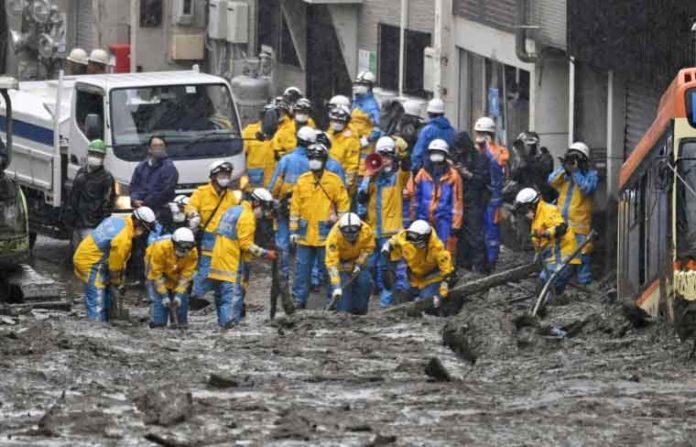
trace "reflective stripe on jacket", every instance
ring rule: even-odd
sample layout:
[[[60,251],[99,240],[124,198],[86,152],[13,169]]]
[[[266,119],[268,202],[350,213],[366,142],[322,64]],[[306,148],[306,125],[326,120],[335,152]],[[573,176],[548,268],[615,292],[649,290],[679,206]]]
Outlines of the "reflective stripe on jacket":
[[[132,217],[128,215],[125,219],[118,217],[110,217],[106,219],[86,238],[79,244],[73,257],[74,272],[79,279],[86,283],[90,281],[92,270],[96,268],[106,268],[113,273],[112,277],[120,276],[123,271],[130,256],[135,232]]]
[[[227,282],[236,283],[240,277],[242,263],[247,252],[253,248],[256,225],[256,220],[250,203],[244,200],[241,204],[227,210],[222,217],[218,225],[212,254],[208,278]]]
[[[566,173],[563,167],[559,167],[549,175],[548,181],[550,186],[554,188],[559,194],[558,201],[558,206],[567,223],[574,229],[577,234],[588,235],[591,229],[593,208],[593,195],[597,188],[599,179],[597,171],[590,169],[586,173],[582,173],[578,170],[570,176]]]
[[[413,220],[422,219],[428,221],[433,225],[440,220],[451,222],[452,229],[457,230],[461,228],[463,211],[463,190],[461,178],[453,167],[449,166],[447,170],[436,182],[426,169],[422,168],[415,177],[409,180],[407,188],[409,197],[412,198]]]
[[[409,170],[400,170],[389,173],[382,172],[373,178],[366,177],[361,184],[360,190],[369,195],[367,206],[367,223],[374,229],[376,238],[389,237],[399,232],[403,227],[403,194],[410,176]]]
[[[157,293],[162,294],[171,291],[178,293],[186,293],[189,285],[194,275],[198,261],[198,256],[197,249],[193,248],[185,257],[181,258],[176,257],[174,244],[171,238],[162,238],[152,243],[147,249],[145,255],[146,270],[148,279],[154,282]]]
[[[540,200],[537,206],[531,227],[532,243],[536,251],[540,252],[545,263],[550,264],[554,264],[559,263],[574,252],[577,247],[575,233],[571,227],[568,227],[565,233],[559,237],[556,234],[557,227],[565,223],[560,211],[555,205]],[[539,231],[545,231],[549,233],[549,237],[538,237],[534,235]],[[580,257],[576,256],[569,264],[581,264]]]
[[[265,187],[269,182],[275,168],[276,162],[271,140],[260,141],[256,139],[257,134],[262,131],[262,125],[260,121],[247,125],[242,132],[242,137],[244,140],[244,147],[246,158],[246,174],[248,175],[250,184],[256,187]]]

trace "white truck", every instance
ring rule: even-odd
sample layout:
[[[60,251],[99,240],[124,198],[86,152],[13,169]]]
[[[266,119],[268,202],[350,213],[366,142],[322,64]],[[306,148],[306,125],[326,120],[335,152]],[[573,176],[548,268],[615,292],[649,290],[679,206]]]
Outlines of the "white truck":
[[[103,139],[108,147],[105,165],[116,180],[116,211],[130,210],[129,183],[136,165],[146,158],[149,139],[153,136],[164,137],[168,145],[168,154],[180,173],[177,193],[187,194],[208,181],[208,166],[213,160],[226,159],[234,165],[233,178],[238,179],[245,171],[245,160],[237,108],[226,79],[194,71],[183,71],[73,76],[57,80],[20,83],[19,90],[12,91],[14,142],[13,160],[6,173],[21,185],[27,198],[32,236],[41,233],[57,237],[68,236],[60,221],[61,208],[77,172],[86,162],[88,141],[97,138]],[[0,110],[0,137],[5,138],[6,121],[4,106]]]

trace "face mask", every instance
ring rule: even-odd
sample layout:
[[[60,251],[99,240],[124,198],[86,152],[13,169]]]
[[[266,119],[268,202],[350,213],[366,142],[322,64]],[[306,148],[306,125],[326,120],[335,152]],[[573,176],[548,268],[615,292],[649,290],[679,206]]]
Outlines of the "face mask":
[[[322,160],[316,159],[313,159],[309,160],[309,167],[311,171],[318,171],[322,170],[323,166],[323,164]]]
[[[309,115],[305,114],[296,114],[295,116],[295,120],[300,123],[304,123],[308,122],[309,118]]]
[[[225,188],[229,186],[230,182],[230,178],[228,177],[218,177],[216,180],[217,183],[220,187]]]
[[[179,248],[175,249],[175,253],[176,257],[181,258],[187,256],[188,252],[187,250],[177,249]]]
[[[179,211],[178,211],[172,214],[172,218],[175,223],[183,223],[186,219],[186,214]]]
[[[482,146],[483,146],[489,143],[490,139],[490,137],[486,135],[477,135],[475,139],[477,145]]]
[[[88,156],[87,159],[87,166],[91,168],[95,168],[100,167],[103,165],[103,160],[101,157],[95,156]]]
[[[445,161],[445,155],[440,153],[434,153],[430,155],[429,158],[432,163],[441,163]]]
[[[367,86],[363,85],[354,85],[353,88],[353,94],[356,95],[363,95],[367,94],[369,90]]]
[[[345,128],[344,124],[340,122],[336,122],[332,121],[330,124],[331,129],[336,132],[340,132],[341,131]]]

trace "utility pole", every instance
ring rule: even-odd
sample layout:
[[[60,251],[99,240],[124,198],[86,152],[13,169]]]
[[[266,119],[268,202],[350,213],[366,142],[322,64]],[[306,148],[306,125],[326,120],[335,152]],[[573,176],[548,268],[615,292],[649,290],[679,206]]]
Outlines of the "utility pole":
[[[130,71],[134,73],[137,71],[137,32],[139,24],[139,0],[130,0]]]

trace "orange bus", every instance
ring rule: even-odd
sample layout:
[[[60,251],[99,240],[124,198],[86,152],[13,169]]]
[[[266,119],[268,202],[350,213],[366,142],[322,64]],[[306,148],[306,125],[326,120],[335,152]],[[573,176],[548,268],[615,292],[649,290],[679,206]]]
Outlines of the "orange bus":
[[[618,295],[622,300],[634,300],[637,305],[653,316],[663,315],[673,322],[685,315],[684,309],[696,306],[688,303],[696,301],[696,68],[688,68],[680,71],[661,98],[656,119],[621,168],[619,182],[617,281]]]

